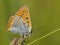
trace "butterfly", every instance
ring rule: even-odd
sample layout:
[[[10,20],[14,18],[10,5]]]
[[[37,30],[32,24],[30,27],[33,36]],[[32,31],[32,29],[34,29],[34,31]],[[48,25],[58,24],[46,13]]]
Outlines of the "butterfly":
[[[31,31],[32,27],[31,21],[30,17],[29,10],[27,5],[23,5],[17,12],[14,16],[11,16],[8,22],[8,26],[6,27],[8,27],[8,31],[13,32],[11,33],[17,34],[17,33],[21,35],[22,36],[26,37],[26,36],[31,34],[32,30]]]

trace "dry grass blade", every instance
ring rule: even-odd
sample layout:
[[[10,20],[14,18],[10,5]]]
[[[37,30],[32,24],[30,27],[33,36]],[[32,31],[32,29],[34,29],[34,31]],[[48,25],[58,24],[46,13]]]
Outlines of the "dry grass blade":
[[[11,41],[10,45],[22,45],[22,44],[24,40],[22,36],[18,37],[20,38],[15,38]]]

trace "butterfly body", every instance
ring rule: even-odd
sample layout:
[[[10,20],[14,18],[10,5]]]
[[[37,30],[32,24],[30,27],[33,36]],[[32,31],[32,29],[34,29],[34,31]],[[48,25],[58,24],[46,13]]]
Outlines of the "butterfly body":
[[[9,21],[8,24],[8,29],[11,33],[12,32],[16,34],[17,33],[21,35],[25,35],[25,36],[31,33],[31,23],[29,11],[27,6],[25,5],[23,6],[19,9],[19,11],[14,15],[16,16],[11,16]]]

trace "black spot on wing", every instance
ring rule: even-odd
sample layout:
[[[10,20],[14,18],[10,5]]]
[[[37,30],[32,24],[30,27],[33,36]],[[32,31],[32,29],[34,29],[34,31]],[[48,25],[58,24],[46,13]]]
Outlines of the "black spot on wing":
[[[28,17],[25,18],[28,19]]]
[[[26,22],[29,23],[29,21]]]
[[[21,14],[20,17],[21,17],[25,14]]]
[[[24,10],[23,13],[25,12]]]
[[[19,22],[19,19],[18,20]]]
[[[19,16],[22,17],[22,15]]]
[[[27,13],[29,12],[27,11],[26,11]]]
[[[23,11],[23,13],[26,12],[28,13],[28,11]]]
[[[14,26],[13,23],[12,26]]]
[[[24,15],[23,13],[22,15]]]
[[[12,24],[12,27],[16,27],[16,25],[14,24]]]

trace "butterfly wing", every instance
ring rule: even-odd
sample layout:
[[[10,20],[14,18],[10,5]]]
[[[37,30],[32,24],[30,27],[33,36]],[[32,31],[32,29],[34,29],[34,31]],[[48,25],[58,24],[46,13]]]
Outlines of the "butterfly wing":
[[[29,28],[29,32],[31,32],[32,25],[31,22],[29,11],[27,6],[25,5],[23,6],[22,6],[16,14],[16,16],[18,16],[22,18],[28,26]]]
[[[8,22],[7,29],[8,27],[8,31],[9,31],[13,22],[14,18],[14,16],[11,16]]]
[[[11,16],[8,23],[8,31],[10,31],[14,33],[18,33],[17,29],[18,23],[19,25],[18,17],[16,16]]]
[[[29,11],[27,6],[25,5],[23,6],[19,9],[19,11],[14,15],[16,16],[11,16],[9,21],[8,24],[8,30],[9,30],[14,33],[18,33],[22,35],[26,35],[30,33],[31,31],[31,23]]]

